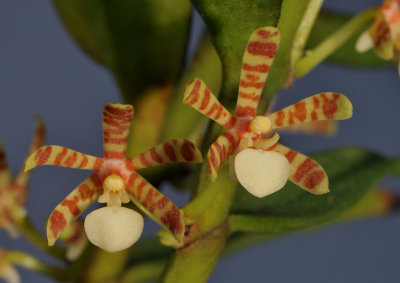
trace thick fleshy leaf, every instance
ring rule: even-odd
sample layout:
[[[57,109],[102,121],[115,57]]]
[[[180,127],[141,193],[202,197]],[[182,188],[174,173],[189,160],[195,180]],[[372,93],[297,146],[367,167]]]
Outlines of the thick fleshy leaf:
[[[74,0],[65,1],[61,0],[53,0],[57,10],[67,29],[82,48],[97,61],[107,66],[116,78],[127,101],[131,102],[144,94],[146,90],[174,82],[180,73],[183,63],[189,30],[191,11],[190,1],[184,0],[167,1],[161,0],[140,0],[132,1],[128,0],[112,1],[90,0],[86,1]]]
[[[392,172],[400,163],[399,159],[391,160],[386,159],[378,155],[359,148],[349,147],[345,147],[332,150],[311,156],[318,161],[326,171],[329,177],[330,188],[330,192],[327,194],[316,196],[299,189],[297,185],[289,183],[282,189],[278,192],[264,199],[256,199],[243,190],[238,190],[235,201],[232,208],[232,213],[249,213],[261,215],[293,217],[298,218],[312,218],[316,215],[320,215],[319,221],[327,221],[328,218],[336,216],[353,205],[367,193],[371,188],[376,186],[377,182]],[[305,221],[304,226],[310,225],[313,223]]]
[[[327,92],[325,93],[321,93],[304,99],[283,109],[268,115],[267,117],[270,118],[272,125],[272,129],[276,129],[281,127],[285,127],[297,124],[331,119],[334,120],[342,120],[350,118],[353,110],[351,102],[344,95],[334,92]]]
[[[187,85],[185,89],[184,94],[183,102],[191,106],[195,109],[216,122],[228,130],[234,127],[236,122],[236,118],[223,106],[209,89],[203,81],[199,79],[192,79]]]
[[[9,185],[12,181],[12,178],[9,171],[7,163],[6,157],[3,146],[2,142],[0,140],[0,190],[5,187]]]
[[[126,155],[127,148],[128,136],[131,124],[133,117],[133,109],[132,105],[117,104],[105,103],[103,110],[103,141],[104,155],[105,159],[117,159],[121,160],[125,159]]]
[[[44,165],[51,165],[71,168],[86,169],[97,171],[101,168],[104,162],[102,158],[95,157],[66,148],[61,146],[53,145],[45,146],[40,148],[35,152],[30,155],[27,159],[25,166],[25,172],[37,167]]]
[[[140,175],[135,172],[133,172],[127,182],[126,192],[130,195],[133,202],[150,217],[165,228],[172,233],[178,242],[182,241],[184,236],[185,226],[183,218],[179,210],[174,203],[161,193]]]
[[[323,167],[319,163],[312,159],[308,157],[281,144],[278,143],[270,150],[278,152],[284,155],[290,163],[290,167],[289,180],[296,184],[301,188],[313,194],[319,195],[324,194],[329,192],[329,185],[328,176]]]
[[[255,117],[256,115],[258,104],[261,94],[271,66],[275,57],[280,41],[280,34],[277,28],[271,27],[264,27],[256,30],[252,33],[248,41],[243,58],[238,96],[236,108],[236,117],[249,116]]]
[[[212,144],[207,154],[208,171],[212,181],[215,181],[217,178],[217,172],[220,167],[225,164],[228,159],[235,151],[238,145],[239,139],[237,136],[229,132],[225,132],[218,137],[216,141]]]
[[[186,139],[176,139],[160,144],[145,152],[133,157],[126,160],[127,167],[136,170],[156,166],[169,163],[180,162],[201,162],[203,161],[201,153],[194,144],[190,141]]]
[[[47,237],[49,246],[52,246],[60,235],[70,224],[77,217],[91,204],[96,200],[103,190],[101,186],[102,183],[97,173],[94,173],[87,178],[76,188],[59,204],[56,207],[50,215],[47,225]]]
[[[27,158],[44,144],[45,134],[45,128],[43,122],[40,117],[36,117],[36,128],[34,136],[32,143],[28,152]],[[29,178],[30,173],[29,172],[25,172],[24,167],[23,167],[17,176],[15,181],[18,185],[22,186],[26,186]]]

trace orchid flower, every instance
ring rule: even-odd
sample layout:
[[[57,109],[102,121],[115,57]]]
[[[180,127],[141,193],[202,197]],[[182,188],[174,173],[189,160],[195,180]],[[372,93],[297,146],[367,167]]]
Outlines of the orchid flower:
[[[104,158],[95,157],[56,145],[44,146],[32,154],[26,162],[26,171],[42,165],[53,165],[74,168],[94,170],[94,172],[69,194],[54,210],[51,214],[47,224],[47,238],[50,246],[54,244],[61,232],[91,204],[96,200],[107,205],[90,213],[85,220],[85,229],[89,240],[96,245],[108,251],[117,251],[127,248],[139,239],[143,226],[143,217],[132,209],[121,207],[121,203],[127,203],[132,199],[136,206],[170,232],[180,243],[183,239],[185,227],[182,215],[176,205],[156,189],[140,175],[136,171],[140,169],[175,162],[202,162],[201,154],[194,144],[185,139],[175,139],[156,146],[145,152],[130,158],[126,158],[128,137],[133,115],[133,107],[129,105],[106,103],[103,109],[103,136]]]
[[[363,53],[373,47],[376,54],[383,59],[388,60],[393,59],[398,66],[400,74],[400,0],[384,0],[384,1],[377,14],[374,22],[369,29],[362,34],[356,44],[356,50]]]
[[[29,177],[30,174],[21,170],[15,179],[13,179],[9,171],[3,147],[0,143],[0,228],[6,229],[11,236],[14,237],[18,236],[18,229],[15,222],[26,215],[25,208],[24,208],[27,196],[27,189]],[[45,132],[43,124],[40,118],[36,118],[36,129],[33,142],[29,150],[28,156],[29,155],[43,145]]]
[[[272,63],[276,54],[280,40],[279,31],[273,27],[266,27],[258,29],[251,34],[244,53],[235,116],[225,109],[208,88],[204,82],[199,79],[194,79],[187,84],[184,94],[184,102],[213,120],[226,129],[210,147],[207,156],[209,174],[212,180],[216,181],[218,169],[230,159],[231,173],[249,192],[258,197],[262,197],[272,193],[282,188],[288,179],[307,191],[314,194],[323,194],[329,192],[328,179],[326,172],[319,163],[312,159],[279,143],[279,133],[272,133],[279,128],[293,126],[313,121],[349,119],[352,115],[352,104],[345,96],[335,92],[325,92],[314,95],[276,112],[263,116],[256,115],[259,100]]]
[[[66,258],[71,261],[76,260],[82,253],[86,247],[88,242],[88,239],[85,233],[84,227],[84,223],[78,218],[69,225],[63,232],[60,236],[60,240],[67,246],[66,254]]]

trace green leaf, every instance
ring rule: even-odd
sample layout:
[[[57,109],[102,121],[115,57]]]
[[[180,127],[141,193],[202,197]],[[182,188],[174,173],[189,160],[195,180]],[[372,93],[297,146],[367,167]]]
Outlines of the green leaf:
[[[205,21],[216,49],[221,59],[223,67],[223,83],[222,88],[223,100],[229,100],[223,103],[228,108],[232,108],[236,100],[241,68],[241,62],[246,44],[251,33],[259,27],[268,26],[276,26],[279,19],[282,0],[255,0],[251,1],[231,0],[222,0],[218,1],[210,0],[192,0],[193,5]]]
[[[232,209],[233,213],[260,215],[267,215],[273,220],[277,217],[286,217],[287,221],[293,221],[289,218],[295,217],[299,221],[303,221],[305,226],[312,222],[317,220],[328,219],[342,212],[353,205],[366,193],[384,177],[392,173],[395,167],[399,163],[398,159],[390,160],[384,158],[374,153],[359,148],[349,147],[345,147],[317,154],[313,156],[325,169],[328,173],[330,184],[330,193],[319,196],[312,195],[302,190],[290,182],[280,191],[272,195],[262,199],[258,199],[250,195],[242,187],[238,191]],[[286,225],[282,223],[279,225]]]
[[[116,0],[112,1],[96,0],[70,0],[66,1],[60,0],[53,1],[67,29],[83,49],[98,62],[107,66],[114,75],[124,94],[127,102],[132,102],[133,98],[146,90],[158,86],[167,85],[175,81],[181,70],[187,41],[191,11],[191,4],[185,0],[166,1],[162,0]]]
[[[356,42],[363,31],[361,31],[349,40],[327,59],[332,62],[362,67],[379,67],[392,65],[392,62],[385,61],[381,59],[371,50],[365,53],[360,53],[356,52],[355,47]],[[351,19],[350,15],[336,13],[324,11],[320,13],[317,19],[308,41],[307,44],[307,49],[312,49],[325,39],[328,36],[337,30],[345,23]],[[367,29],[368,25],[364,28]]]

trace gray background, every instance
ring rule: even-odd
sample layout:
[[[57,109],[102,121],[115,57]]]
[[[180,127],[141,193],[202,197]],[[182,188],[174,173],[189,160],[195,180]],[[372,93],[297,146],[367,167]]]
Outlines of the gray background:
[[[49,1],[10,1],[2,1],[0,12],[0,135],[3,141],[11,170],[15,175],[20,168],[33,135],[34,124],[33,115],[39,113],[44,120],[47,130],[47,144],[58,144],[90,154],[102,156],[101,110],[104,102],[121,102],[116,86],[107,71],[94,63],[76,46],[63,27]],[[398,274],[400,251],[400,215],[392,215],[385,218],[360,221],[333,226],[314,232],[287,236],[273,242],[256,246],[221,261],[210,278],[210,282],[304,282],[399,282]],[[338,91],[346,94],[354,104],[355,113],[353,119],[341,123],[339,135],[332,139],[311,136],[287,135],[285,139],[294,148],[304,153],[344,145],[360,145],[374,150],[392,158],[400,154],[399,110],[400,100],[400,81],[395,68],[380,70],[363,70],[323,64],[306,77],[295,82],[294,87],[281,93],[277,108],[287,105],[312,94],[324,91]],[[43,227],[52,209],[89,173],[84,171],[61,168],[46,167],[33,172],[27,208],[37,228]],[[335,1],[326,1],[326,7],[349,12],[355,12],[381,2],[371,0]],[[49,259],[22,239],[12,242],[4,231],[0,231],[0,246],[28,251],[45,260]],[[48,279],[25,270],[19,269],[23,282],[53,282]],[[383,184],[400,193],[400,181],[394,178],[387,178]],[[167,188],[165,193],[180,204],[186,203],[187,196],[179,196]],[[144,234],[151,235],[159,228],[148,220]],[[203,26],[197,16],[195,20],[197,35]]]

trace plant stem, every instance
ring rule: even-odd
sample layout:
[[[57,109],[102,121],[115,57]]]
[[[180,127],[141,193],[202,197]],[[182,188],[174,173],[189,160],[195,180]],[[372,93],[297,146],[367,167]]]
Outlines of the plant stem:
[[[155,280],[160,277],[161,274],[166,263],[166,259],[162,259],[158,260],[155,260],[137,264],[130,268],[125,274],[120,281],[122,283],[133,283],[146,282]]]
[[[376,8],[372,8],[364,11],[360,13],[345,24],[338,30],[328,37],[322,42],[313,50],[309,51],[304,58],[298,60],[295,64],[295,76],[296,78],[304,76],[330,55],[336,51],[340,47],[355,34],[361,31],[368,24],[373,20],[377,12]]]
[[[319,13],[321,7],[324,0],[310,0],[310,1],[304,14],[303,19],[300,24],[297,31],[293,44],[291,54],[291,60],[293,64],[300,58],[306,44],[311,31],[314,25],[316,19]]]
[[[16,222],[18,226],[19,229],[29,242],[30,242],[35,246],[41,250],[55,257],[60,259],[65,260],[65,253],[66,253],[65,249],[61,248],[57,246],[49,247],[48,244],[47,240],[38,232],[28,217],[25,217],[20,220]]]

